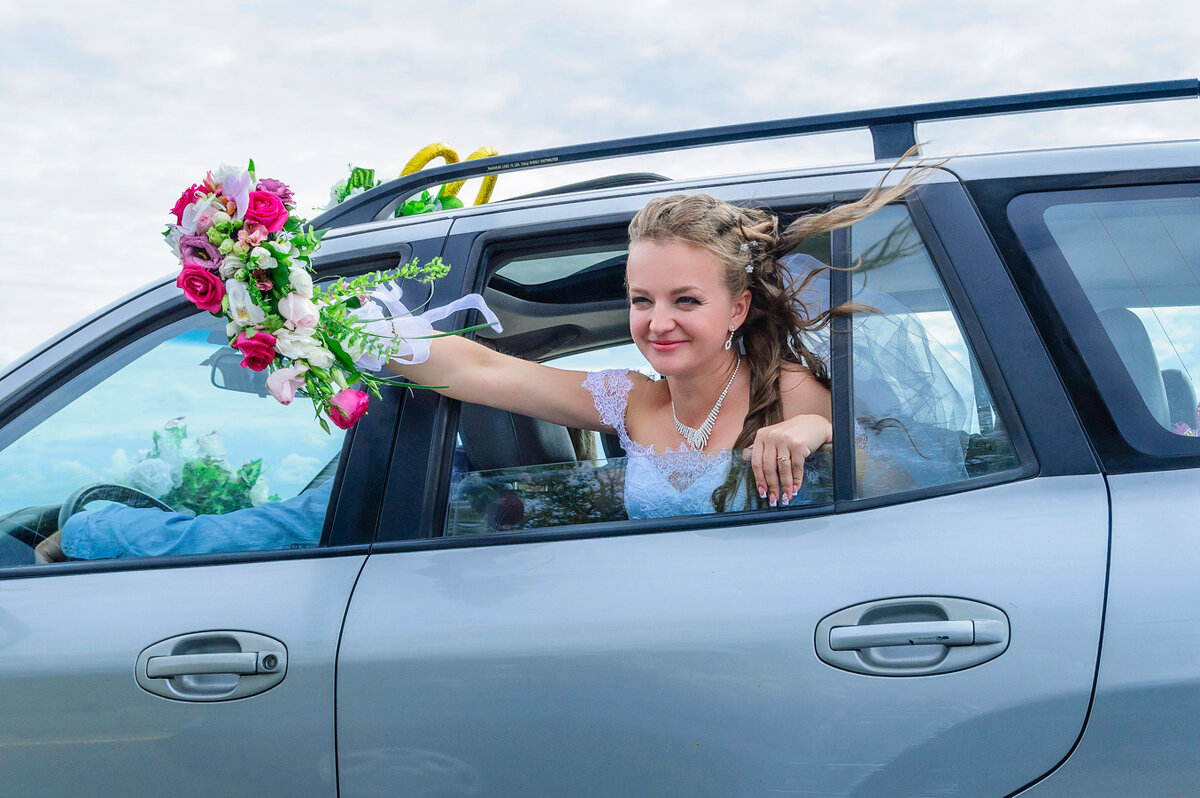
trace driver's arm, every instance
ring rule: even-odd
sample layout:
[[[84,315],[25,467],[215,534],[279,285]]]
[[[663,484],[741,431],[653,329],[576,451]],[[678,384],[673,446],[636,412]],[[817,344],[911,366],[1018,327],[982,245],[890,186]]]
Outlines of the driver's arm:
[[[272,502],[222,515],[193,516],[151,508],[133,508],[115,505],[93,512],[80,513],[71,517],[60,532],[51,536],[38,547],[48,559],[60,551],[63,559],[103,559],[279,549],[317,545],[332,488],[331,480],[288,501]]]

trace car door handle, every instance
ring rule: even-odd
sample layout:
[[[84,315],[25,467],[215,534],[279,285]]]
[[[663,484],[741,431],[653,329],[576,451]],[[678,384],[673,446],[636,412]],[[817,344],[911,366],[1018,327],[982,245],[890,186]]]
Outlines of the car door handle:
[[[288,651],[281,641],[262,634],[240,630],[210,630],[181,635],[160,641],[142,650],[135,664],[135,677],[139,686],[151,693],[164,698],[183,701],[228,701],[262,693],[283,682],[288,669]]]
[[[824,617],[817,625],[814,641],[817,657],[834,668],[873,676],[911,676],[947,673],[979,665],[1002,655],[1008,648],[1011,633],[1008,616],[998,607],[978,601],[956,597],[927,596],[903,596],[870,601],[843,608]]]
[[[921,645],[966,646],[999,643],[1005,639],[1006,624],[995,620],[973,619],[876,624],[867,624],[859,626],[837,626],[829,630],[829,648],[835,651],[852,651],[878,647]]]
[[[149,658],[146,663],[146,673],[149,678],[168,678],[187,675],[216,674],[227,674],[246,675],[276,672],[280,666],[280,658],[275,652],[247,652],[243,653],[225,653],[158,656]]]

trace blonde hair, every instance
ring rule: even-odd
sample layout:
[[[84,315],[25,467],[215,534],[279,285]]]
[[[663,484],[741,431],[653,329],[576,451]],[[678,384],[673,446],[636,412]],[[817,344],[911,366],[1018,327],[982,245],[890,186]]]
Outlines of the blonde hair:
[[[812,315],[798,298],[821,270],[814,270],[798,281],[780,260],[807,238],[850,226],[904,195],[940,164],[914,166],[895,186],[883,187],[893,170],[916,149],[912,149],[893,165],[874,187],[859,200],[798,218],[780,233],[778,217],[766,210],[732,204],[704,194],[656,197],[638,212],[629,226],[629,241],[681,242],[710,252],[722,266],[722,278],[732,300],[748,289],[751,293],[751,307],[743,325],[734,333],[734,342],[744,349],[750,376],[750,399],[748,413],[734,448],[751,447],[759,429],[783,421],[779,379],[785,363],[804,367],[827,388],[831,384],[826,363],[805,345],[805,335],[827,327],[833,318],[871,309],[850,303]],[[714,492],[714,503],[721,512],[732,488],[728,483]],[[760,502],[752,485],[746,485],[748,506]]]

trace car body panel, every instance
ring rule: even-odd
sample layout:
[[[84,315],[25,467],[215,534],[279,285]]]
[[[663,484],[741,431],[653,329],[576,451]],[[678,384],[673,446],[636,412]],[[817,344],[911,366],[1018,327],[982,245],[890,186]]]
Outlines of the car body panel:
[[[639,794],[739,795],[778,792],[872,795],[957,793],[988,796],[1013,791],[1050,769],[1069,752],[1082,728],[1091,692],[1100,627],[1107,545],[1107,499],[1102,479],[1095,475],[1024,481],[875,510],[754,525],[604,538],[403,551],[371,555],[351,602],[339,658],[338,736],[342,798],[386,794],[590,795]],[[837,670],[816,659],[813,634],[820,619],[838,609],[874,599],[929,595],[956,596],[992,604],[1010,616],[1011,647],[992,662],[960,672],[933,676],[877,677]]]
[[[167,789],[174,796],[211,796],[237,785],[238,794],[336,797],[334,742],[335,656],[345,607],[365,556],[352,555],[224,565],[41,576],[0,582],[0,752],[7,795],[152,795]],[[144,648],[168,638],[211,630],[241,630],[266,635],[285,644],[288,654],[286,676],[271,690],[241,700],[200,702],[165,699],[142,690],[135,678],[135,664]]]
[[[1102,652],[1093,706],[1086,731],[1076,751],[1060,770],[1022,795],[1039,796],[1190,796],[1196,793],[1200,759],[1200,619],[1197,615],[1196,575],[1200,565],[1200,522],[1195,511],[1195,494],[1200,485],[1200,470],[1189,469],[1148,474],[1123,474],[1108,477],[1113,507],[1112,559]]]

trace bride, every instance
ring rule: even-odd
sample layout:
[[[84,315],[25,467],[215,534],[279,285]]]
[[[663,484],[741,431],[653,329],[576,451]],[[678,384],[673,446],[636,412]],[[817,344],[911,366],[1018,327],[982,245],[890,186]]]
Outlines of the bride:
[[[781,233],[777,217],[767,211],[734,205],[706,195],[674,195],[652,199],[630,223],[626,281],[631,339],[662,379],[654,381],[636,372],[612,371],[592,373],[564,370],[507,356],[459,336],[435,339],[427,361],[414,365],[391,362],[388,368],[417,383],[450,386],[438,392],[457,400],[487,405],[566,426],[617,434],[629,457],[624,500],[631,519],[788,503],[803,484],[805,458],[832,438],[830,382],[826,363],[805,345],[806,335],[826,327],[834,316],[862,308],[843,307],[812,314],[797,298],[814,275],[797,280],[779,259],[809,236],[848,226],[907,192],[924,171],[918,167],[892,188],[883,189],[882,183],[858,201],[798,219]],[[737,486],[734,469],[713,469],[698,481],[703,490],[676,491],[664,502],[662,486],[646,475],[649,460],[661,469],[663,458],[643,456],[692,451],[718,452],[748,448],[754,485]]]

